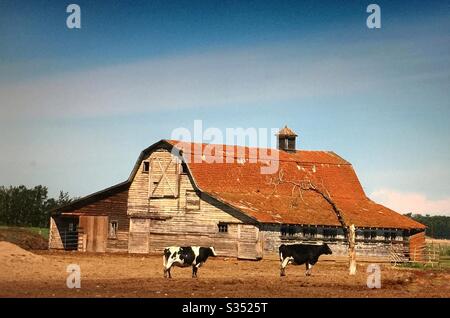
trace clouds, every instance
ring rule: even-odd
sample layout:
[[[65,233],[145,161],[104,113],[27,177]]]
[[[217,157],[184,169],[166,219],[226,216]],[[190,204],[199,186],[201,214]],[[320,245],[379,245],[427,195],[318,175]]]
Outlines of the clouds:
[[[198,107],[218,107],[230,105],[256,105],[294,101],[299,104],[309,98],[355,97],[370,94],[383,96],[390,92],[395,98],[417,94],[417,86],[429,97],[443,99],[449,83],[448,68],[450,61],[448,57],[448,37],[434,31],[444,29],[448,24],[447,19],[436,19],[425,25],[432,30],[424,31],[417,26],[411,30],[410,25],[390,28],[388,33],[366,33],[364,23],[361,29],[331,29],[326,32],[309,32],[307,37],[297,37],[279,42],[273,41],[262,44],[234,45],[215,47],[200,46],[193,51],[180,50],[177,54],[154,56],[138,60],[125,56],[107,65],[103,63],[86,64],[82,56],[73,58],[59,57],[48,59],[37,58],[17,63],[0,62],[0,120],[40,117],[99,117],[107,115],[150,113],[160,110],[192,109]],[[413,39],[405,37],[406,32],[415,34]],[[424,89],[427,84],[434,89]]]
[[[361,50],[361,44],[355,45],[354,50],[337,46],[327,51],[323,50],[324,43],[305,48],[298,43],[285,43],[277,46],[265,46],[217,50],[180,56],[167,56],[97,68],[50,75],[21,82],[8,84],[4,82],[0,87],[1,105],[0,118],[6,119],[41,116],[46,117],[86,117],[120,114],[148,113],[164,109],[174,110],[182,108],[207,107],[242,104],[257,104],[295,100],[299,101],[310,97],[345,96],[393,86],[395,82],[407,78],[408,74],[395,74],[387,77],[385,73],[396,69],[395,64],[399,56],[391,56],[386,49],[383,56],[375,52],[371,54],[367,47]]]
[[[38,115],[45,116],[100,116],[107,114],[150,112],[163,108],[168,109],[223,105],[227,103],[248,103],[297,98],[318,94],[320,89],[322,95],[335,94],[345,89],[356,70],[350,63],[327,60],[319,63],[296,57],[283,58],[281,52],[259,50],[218,52],[192,55],[187,57],[174,57],[158,58],[139,62],[63,74],[12,85],[3,85],[0,89],[2,99],[1,118],[13,118]],[[332,70],[327,70],[327,64],[334,66]]]
[[[430,167],[446,167],[448,155],[449,74],[448,35],[433,31],[446,29],[447,20],[432,28],[429,23],[401,28],[395,33],[388,23],[380,32],[367,32],[364,19],[353,31],[331,29],[324,33],[315,32],[314,28],[304,30],[306,37],[296,33],[287,40],[256,42],[221,43],[221,47],[208,46],[206,42],[194,48],[181,48],[175,53],[155,55],[124,54],[112,59],[101,49],[92,61],[81,46],[77,54],[62,57],[46,54],[44,60],[36,58],[12,63],[0,61],[0,144],[2,148],[0,175],[4,182],[44,182],[55,189],[67,183],[69,170],[72,178],[70,193],[86,193],[108,185],[108,177],[115,173],[118,181],[127,175],[129,162],[140,150],[158,139],[170,136],[170,130],[180,125],[190,127],[194,119],[201,119],[219,128],[240,126],[273,127],[287,123],[296,126],[302,134],[301,147],[332,149],[359,166],[358,172],[371,176],[363,184],[372,190],[382,186],[408,191],[448,193],[448,180],[440,175],[446,172],[430,173]],[[101,176],[98,162],[109,162],[113,168]],[[392,174],[385,171],[407,171],[399,178],[392,178]],[[123,145],[134,145],[128,148],[132,158],[123,156]],[[142,47],[129,46],[126,51],[137,53]],[[103,154],[104,147],[110,147],[110,154]],[[151,45],[160,46],[159,42],[150,40]],[[30,166],[31,159],[36,163],[37,168]],[[84,183],[87,178],[96,182]],[[146,56],[139,61],[136,56]]]
[[[403,192],[387,188],[381,188],[371,193],[370,196],[375,202],[382,204],[398,212],[405,213],[421,214],[423,215],[427,214],[434,215],[445,215],[450,216],[450,197],[434,200],[421,193],[411,192]]]

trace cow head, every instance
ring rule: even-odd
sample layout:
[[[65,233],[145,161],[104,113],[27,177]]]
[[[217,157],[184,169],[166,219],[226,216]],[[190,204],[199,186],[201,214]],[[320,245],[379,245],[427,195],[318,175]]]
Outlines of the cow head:
[[[323,243],[322,248],[322,253],[327,255],[331,255],[332,253],[331,249],[329,247],[326,243]]]
[[[210,256],[216,257],[217,255],[215,251],[214,247],[209,247],[210,251]]]

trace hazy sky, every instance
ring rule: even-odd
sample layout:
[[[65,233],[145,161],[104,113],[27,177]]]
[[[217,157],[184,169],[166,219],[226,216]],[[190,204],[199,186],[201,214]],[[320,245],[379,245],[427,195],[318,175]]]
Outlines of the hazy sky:
[[[193,128],[194,119],[202,119],[204,127],[228,128],[237,127],[274,128],[287,124],[299,134],[298,149],[333,150],[352,163],[367,194],[375,200],[401,212],[437,213],[450,215],[450,1],[194,1],[84,1],[20,1],[0,0],[0,185],[47,185],[53,196],[61,189],[79,197],[127,179],[140,151],[160,139],[170,138],[173,130],[179,127]],[[367,29],[367,5],[374,2],[381,6],[382,29]],[[66,8],[71,2],[81,6],[81,29],[68,29]]]

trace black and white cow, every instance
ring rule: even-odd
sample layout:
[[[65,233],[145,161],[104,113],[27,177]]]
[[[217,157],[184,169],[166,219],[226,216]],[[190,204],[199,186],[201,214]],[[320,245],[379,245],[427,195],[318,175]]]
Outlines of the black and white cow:
[[[296,244],[288,245],[282,244],[279,248],[280,262],[281,260],[280,269],[280,275],[285,277],[285,269],[288,264],[299,265],[306,264],[306,276],[310,276],[313,265],[315,265],[322,254],[330,255],[332,252],[328,245],[324,243],[320,245],[306,244]]]
[[[181,247],[174,246],[165,248],[163,258],[164,273],[164,277],[168,277],[171,278],[170,270],[172,266],[185,267],[192,266],[192,277],[195,278],[197,277],[197,270],[205,263],[209,256],[216,257],[217,255],[213,247],[203,247],[193,246]]]

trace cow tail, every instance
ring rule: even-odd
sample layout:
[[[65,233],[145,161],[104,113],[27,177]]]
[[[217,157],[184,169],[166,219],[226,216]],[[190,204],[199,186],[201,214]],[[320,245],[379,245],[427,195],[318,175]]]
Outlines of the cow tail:
[[[168,259],[168,255],[169,257],[168,253],[168,249],[165,249],[163,255],[163,265],[165,269]]]

